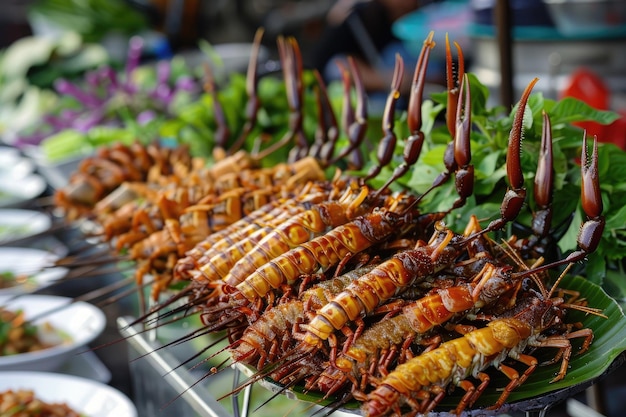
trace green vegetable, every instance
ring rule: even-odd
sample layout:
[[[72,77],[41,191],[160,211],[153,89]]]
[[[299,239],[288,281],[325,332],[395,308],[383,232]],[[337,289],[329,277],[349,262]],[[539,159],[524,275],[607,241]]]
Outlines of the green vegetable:
[[[75,31],[82,35],[88,42],[98,42],[106,35],[112,32],[117,32],[127,35],[133,34],[147,27],[147,22],[144,16],[123,0],[40,0],[31,5],[30,14],[44,20],[62,29]]]
[[[561,256],[575,249],[580,225],[584,218],[580,200],[580,160],[583,131],[573,126],[573,122],[593,120],[605,124],[612,123],[619,116],[612,112],[597,110],[576,99],[568,98],[558,101],[545,98],[541,93],[532,93],[525,113],[521,161],[528,196],[526,207],[515,222],[503,234],[528,235],[535,205],[532,198],[542,127],[542,111],[546,110],[552,122],[555,177],[553,232],[554,242],[549,243],[562,251]],[[484,225],[499,215],[499,208],[507,187],[505,161],[509,134],[516,108],[505,114],[503,107],[491,107],[487,105],[489,92],[474,75],[470,74],[473,129],[471,133],[472,163],[475,168],[475,183],[474,194],[463,207],[452,212],[445,220],[453,230],[462,230],[472,214],[477,215]],[[626,258],[626,224],[623,220],[626,215],[626,152],[610,143],[599,143],[600,180],[607,223],[599,249],[588,256],[588,260],[579,266],[577,273],[582,273],[594,283],[603,284],[609,270],[619,270],[622,259]],[[445,125],[440,119],[445,113],[446,93],[440,93],[425,101],[422,110],[426,140],[420,158],[409,174],[397,181],[396,188],[406,187],[419,194],[427,190],[436,176],[445,171],[442,154],[451,138]],[[457,197],[452,179],[426,196],[420,205],[423,212],[447,210]],[[389,177],[394,167],[402,162],[402,139],[394,155],[394,162],[371,182],[378,187]],[[397,120],[395,128],[399,139],[409,136],[406,123]],[[376,160],[374,147],[367,164],[360,174],[366,173]],[[625,287],[612,285],[618,296],[626,296]]]

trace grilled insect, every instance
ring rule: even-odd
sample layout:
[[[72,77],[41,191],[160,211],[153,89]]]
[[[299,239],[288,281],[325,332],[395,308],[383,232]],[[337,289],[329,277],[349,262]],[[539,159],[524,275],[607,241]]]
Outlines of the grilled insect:
[[[376,209],[371,213],[359,217],[348,223],[333,229],[324,235],[302,244],[298,247],[270,261],[257,270],[236,287],[235,297],[243,296],[251,301],[265,296],[272,288],[276,289],[285,284],[292,284],[299,276],[312,273],[319,269],[325,270],[347,257],[350,257],[388,239],[395,234],[402,235],[402,230],[415,224],[408,215],[401,215],[385,209]]]
[[[229,226],[221,230],[208,235],[178,261],[174,271],[174,278],[180,280],[190,280],[194,278],[202,278],[200,269],[221,252],[251,236],[251,235],[264,227],[271,227],[279,224],[288,218],[295,216],[307,209],[310,204],[314,204],[333,197],[326,183],[314,182],[308,182],[295,198],[280,199],[270,202]]]
[[[451,241],[461,239],[449,230],[440,229],[436,231],[428,245],[394,255],[390,260],[386,261],[354,283],[350,285],[330,302],[318,311],[316,316],[310,321],[307,332],[303,341],[303,349],[310,350],[318,348],[321,342],[331,336],[335,331],[343,328],[347,323],[355,321],[365,313],[371,312],[378,306],[407,287],[434,274],[452,264],[460,252]]]
[[[521,282],[521,277],[511,276],[511,266],[497,267],[489,262],[471,281],[444,288],[437,288],[424,297],[403,306],[400,314],[373,324],[356,339],[334,360],[331,352],[331,367],[326,369],[317,382],[321,391],[331,395],[340,389],[349,380],[356,389],[364,390],[371,377],[386,374],[388,365],[395,359],[402,360],[412,356],[409,350],[410,346],[428,343],[434,329],[445,324],[455,317],[460,318],[471,312],[475,312],[498,301],[501,309],[507,307],[507,298],[511,299],[509,294],[515,291]]]
[[[56,206],[63,209],[67,218],[72,219],[89,215],[95,204],[125,181],[145,181],[154,176],[170,176],[180,167],[187,169],[191,168],[192,160],[191,156],[185,147],[180,147],[176,149],[164,148],[155,143],[145,146],[136,142],[129,146],[117,143],[109,147],[100,148],[94,156],[84,159],[70,178],[68,184],[55,192],[54,199]]]
[[[570,339],[585,338],[580,352],[587,351],[594,335],[590,329],[571,331],[563,322],[565,302],[562,298],[545,299],[540,296],[529,296],[515,307],[513,314],[488,322],[486,327],[474,330],[461,337],[444,343],[435,349],[420,355],[400,365],[380,382],[374,391],[364,396],[363,414],[369,417],[382,416],[394,412],[400,413],[401,404],[409,404],[413,410],[423,413],[432,411],[446,394],[450,385],[455,385],[466,391],[454,412],[459,414],[478,399],[489,383],[489,376],[483,371],[492,365],[511,379],[492,408],[497,409],[503,405],[511,391],[523,383],[539,364],[536,358],[525,353],[526,347],[553,347],[560,350],[556,357],[561,359],[560,371],[552,382],[565,378],[572,349]],[[525,372],[521,375],[514,369],[502,363],[508,356],[528,366]],[[542,333],[549,329],[559,329],[560,333],[546,335]],[[472,376],[481,382],[477,388],[470,380]]]
[[[250,251],[238,261],[234,265],[223,279],[228,285],[235,286],[242,282],[257,269],[278,256],[328,230],[341,225],[353,218],[372,209],[376,204],[371,205],[365,201],[369,194],[369,189],[363,186],[356,192],[350,187],[338,201],[328,201],[317,204],[310,209],[281,224],[271,233],[266,236]],[[207,275],[212,273],[212,267],[210,263],[201,270]]]

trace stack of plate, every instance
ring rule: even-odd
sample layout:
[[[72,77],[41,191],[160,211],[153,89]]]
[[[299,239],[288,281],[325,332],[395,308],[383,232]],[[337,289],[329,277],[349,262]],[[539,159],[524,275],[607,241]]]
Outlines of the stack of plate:
[[[45,190],[47,185],[44,179],[39,175],[34,173],[35,166],[31,160],[20,155],[20,154],[15,148],[0,147],[0,207],[15,207],[24,205],[41,195]]]

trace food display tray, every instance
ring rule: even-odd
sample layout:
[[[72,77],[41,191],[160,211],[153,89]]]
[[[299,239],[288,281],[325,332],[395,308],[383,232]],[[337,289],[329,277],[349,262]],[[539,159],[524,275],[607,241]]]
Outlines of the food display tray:
[[[154,333],[143,331],[137,326],[130,325],[134,320],[130,317],[119,317],[117,323],[121,335],[127,339],[131,355],[131,373],[134,379],[135,401],[141,415],[167,415],[172,415],[200,417],[244,417],[249,416],[251,391],[249,387],[242,391],[239,396],[233,396],[232,409],[228,410],[213,396],[211,383],[205,381],[206,371],[198,373],[189,369],[194,365],[182,364],[180,355],[176,354],[175,346],[169,346],[165,350],[155,337]],[[540,397],[505,405],[503,409],[497,411],[481,409],[467,411],[462,413],[462,417],[491,416],[523,416],[527,417],[544,416],[553,405],[563,401],[583,391],[621,366],[626,358],[626,354],[621,354],[601,377],[569,388],[555,391]],[[228,377],[233,387],[238,386],[241,375],[250,375],[243,366],[232,366]],[[276,395],[286,393],[278,386],[264,381],[260,385],[267,391]],[[331,414],[332,417],[345,417],[359,415],[358,410],[338,410]],[[432,415],[439,417],[452,417],[451,413],[439,412]],[[290,400],[295,401],[296,397],[292,395],[285,395]],[[254,410],[253,416],[264,415]],[[312,409],[307,415],[314,414]],[[267,407],[270,413],[272,407]],[[164,382],[154,384],[160,380]]]

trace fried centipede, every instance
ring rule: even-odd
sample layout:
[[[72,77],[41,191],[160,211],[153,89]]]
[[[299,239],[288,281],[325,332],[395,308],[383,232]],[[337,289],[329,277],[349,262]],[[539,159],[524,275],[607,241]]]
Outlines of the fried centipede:
[[[524,353],[527,347],[553,347],[559,349],[557,357],[561,359],[560,371],[551,382],[560,380],[565,376],[572,349],[570,339],[585,338],[579,354],[586,351],[590,345],[593,337],[591,329],[572,330],[563,323],[564,309],[567,305],[563,299],[558,297],[546,299],[541,295],[530,296],[522,300],[505,316],[488,322],[486,327],[471,331],[460,337],[444,343],[435,349],[420,355],[400,365],[379,383],[374,391],[362,396],[363,403],[362,411],[365,416],[372,417],[387,415],[392,412],[399,413],[403,403],[409,404],[413,410],[423,413],[431,412],[445,396],[450,385],[455,385],[463,389],[465,393],[454,411],[457,415],[477,400],[489,383],[489,376],[483,371],[490,366],[497,368],[509,378],[509,382],[492,408],[497,409],[503,405],[511,391],[523,383],[539,364],[536,358]],[[508,356],[528,366],[522,376],[514,369],[502,363]],[[543,335],[547,329],[561,329],[563,333]],[[469,379],[470,375],[477,377],[481,383],[477,388]]]

